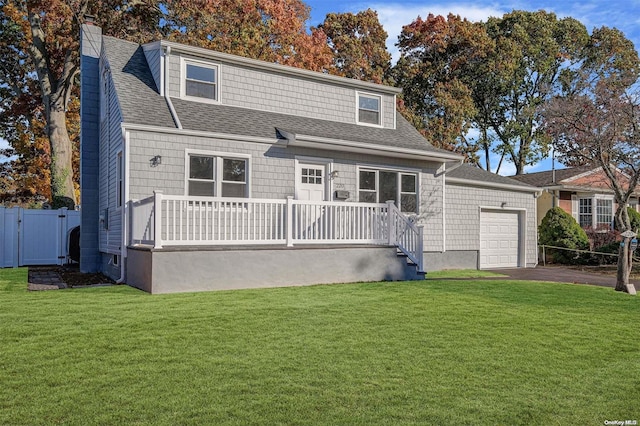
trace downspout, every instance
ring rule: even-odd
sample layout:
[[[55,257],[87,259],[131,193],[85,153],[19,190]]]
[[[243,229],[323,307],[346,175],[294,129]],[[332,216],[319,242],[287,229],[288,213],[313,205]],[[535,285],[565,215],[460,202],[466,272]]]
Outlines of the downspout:
[[[182,129],[183,128],[173,104],[168,93],[168,82],[170,81],[169,76],[169,56],[171,52],[171,47],[167,46],[165,49],[164,70],[164,78],[162,92],[164,96],[170,112],[175,124],[178,129]]]
[[[451,171],[463,165],[464,160],[460,159],[462,160],[451,162],[443,162],[442,169],[444,170],[440,173],[437,173],[436,176],[442,175],[442,253],[446,252],[446,173]],[[451,168],[447,169],[447,164],[451,164]]]
[[[129,133],[122,127],[122,138],[123,142],[121,171],[123,175],[122,189],[121,224],[121,243],[120,276],[116,283],[121,285],[125,280],[125,261],[127,257],[127,236],[128,222],[127,220],[129,208],[129,204],[128,200],[129,196],[128,183],[129,170],[128,163]]]

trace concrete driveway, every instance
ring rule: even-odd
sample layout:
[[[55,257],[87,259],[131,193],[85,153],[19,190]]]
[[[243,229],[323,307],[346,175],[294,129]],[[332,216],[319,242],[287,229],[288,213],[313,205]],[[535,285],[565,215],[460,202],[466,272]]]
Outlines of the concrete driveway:
[[[616,278],[613,276],[583,271],[557,266],[538,266],[534,268],[494,269],[490,271],[501,274],[506,275],[511,279],[540,281],[561,282],[579,284],[587,284],[614,288],[616,283]],[[635,285],[636,289],[640,289],[640,280],[629,280]]]

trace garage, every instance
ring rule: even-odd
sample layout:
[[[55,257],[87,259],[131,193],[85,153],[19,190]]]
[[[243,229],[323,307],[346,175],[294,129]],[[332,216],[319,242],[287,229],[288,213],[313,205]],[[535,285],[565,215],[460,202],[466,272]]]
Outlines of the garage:
[[[490,210],[482,210],[480,216],[480,268],[483,269],[517,267],[520,266],[519,258],[521,245],[520,212],[516,211]]]

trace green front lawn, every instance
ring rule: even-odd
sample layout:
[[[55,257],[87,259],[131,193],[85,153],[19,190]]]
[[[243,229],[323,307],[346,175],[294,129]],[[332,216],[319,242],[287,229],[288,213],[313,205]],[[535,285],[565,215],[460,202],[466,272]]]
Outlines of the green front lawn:
[[[506,275],[494,272],[481,270],[469,269],[463,269],[459,270],[457,269],[455,270],[449,270],[431,271],[426,273],[426,279],[451,279],[474,278],[489,278],[506,277]]]
[[[125,286],[42,292],[26,292],[26,270],[0,270],[0,424],[140,424],[326,425],[419,424],[604,424],[605,420],[640,419],[640,299],[605,288],[559,284],[481,280],[404,282],[340,285],[152,296]]]

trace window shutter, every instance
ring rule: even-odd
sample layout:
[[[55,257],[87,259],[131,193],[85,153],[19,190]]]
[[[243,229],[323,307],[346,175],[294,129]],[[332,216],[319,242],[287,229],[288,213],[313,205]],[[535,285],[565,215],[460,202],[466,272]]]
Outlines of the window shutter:
[[[572,209],[571,213],[575,220],[579,222],[579,209],[578,198],[576,194],[572,194],[571,197],[571,203]]]

